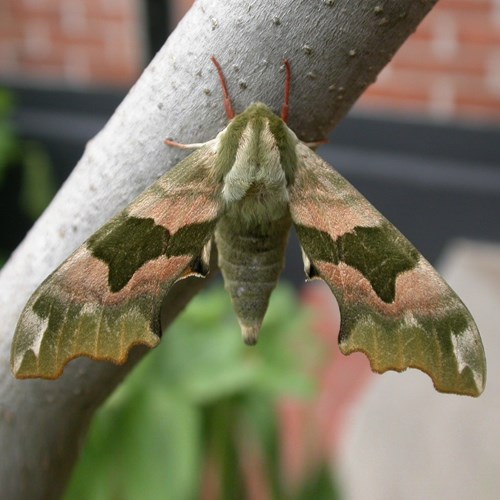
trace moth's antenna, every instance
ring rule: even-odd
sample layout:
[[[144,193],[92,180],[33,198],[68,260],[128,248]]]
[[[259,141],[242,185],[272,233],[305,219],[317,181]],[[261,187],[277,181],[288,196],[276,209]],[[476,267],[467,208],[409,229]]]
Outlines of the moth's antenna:
[[[281,116],[282,120],[286,123],[288,119],[289,105],[289,101],[291,82],[291,68],[288,59],[286,59],[283,61],[285,68],[286,73],[285,82],[285,90],[284,101],[281,112]]]
[[[229,94],[227,87],[226,81],[221,67],[214,55],[210,58],[217,70],[220,80],[224,97],[224,103],[226,114],[229,120],[234,119],[235,114]]]

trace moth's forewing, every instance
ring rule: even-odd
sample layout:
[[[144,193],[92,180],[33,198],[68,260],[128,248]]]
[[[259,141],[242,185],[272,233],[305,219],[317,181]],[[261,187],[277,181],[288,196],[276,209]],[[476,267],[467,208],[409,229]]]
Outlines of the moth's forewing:
[[[20,378],[36,377],[53,378],[60,376],[66,363],[79,355],[122,364],[125,360],[132,345],[143,344],[152,347],[158,343],[161,335],[159,310],[164,296],[175,281],[191,274],[205,274],[207,257],[202,250],[212,237],[216,222],[222,211],[220,192],[222,188],[221,180],[214,176],[215,151],[212,142],[195,152],[162,177],[118,215],[99,230],[42,283],[25,306],[17,327],[12,347],[11,363],[14,374]]]
[[[367,355],[375,372],[390,370],[402,371],[411,366],[428,373],[438,391],[478,396],[483,391],[486,375],[486,363],[482,343],[474,321],[466,307],[449,286],[398,230],[393,226],[363,197],[344,179],[304,144],[297,146],[298,164],[294,183],[290,189],[290,210],[305,257],[306,271],[310,277],[320,277],[329,285],[337,299],[341,313],[340,348],[345,355],[359,350]]]

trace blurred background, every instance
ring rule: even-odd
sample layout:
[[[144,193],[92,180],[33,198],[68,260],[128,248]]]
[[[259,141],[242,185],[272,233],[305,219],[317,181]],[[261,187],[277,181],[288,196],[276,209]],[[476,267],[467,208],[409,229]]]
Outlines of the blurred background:
[[[101,454],[98,445],[117,418],[116,408],[134,407],[134,384],[102,410],[91,432],[82,465],[76,473],[67,498],[98,498],[87,495],[99,456],[115,457],[102,469],[110,473],[95,480],[99,491],[110,491],[104,498],[135,498],[118,490],[129,479],[137,485],[152,484],[150,475],[159,469],[159,491],[148,498],[243,498],[392,498],[497,498],[500,439],[495,417],[500,409],[500,374],[495,362],[500,356],[500,343],[494,331],[500,319],[500,105],[500,2],[496,0],[441,0],[334,132],[320,154],[334,165],[432,261],[441,268],[477,318],[486,348],[490,376],[485,395],[476,400],[434,394],[430,380],[419,374],[372,376],[364,356],[339,357],[333,333],[337,327],[328,313],[336,304],[320,285],[300,290],[306,313],[291,326],[275,324],[270,330],[292,329],[308,321],[321,355],[316,363],[304,363],[301,354],[311,339],[291,343],[279,334],[268,333],[283,340],[270,346],[269,369],[280,352],[290,350],[310,388],[295,394],[298,382],[290,375],[288,383],[271,383],[283,378],[272,372],[262,398],[274,411],[259,410],[255,397],[262,388],[253,375],[226,375],[237,382],[228,389],[223,373],[207,397],[187,393],[151,407],[160,415],[149,428],[175,438],[183,430],[196,438],[179,440],[170,460],[147,451],[142,458],[148,465],[134,475],[138,441],[148,440],[138,433],[130,461],[115,459],[128,453],[110,439]],[[82,155],[85,144],[99,130],[191,4],[191,0],[1,0],[0,5],[0,210],[3,230],[0,234],[0,259],[3,264]],[[296,245],[287,258],[286,279],[298,289],[302,281],[302,266]],[[207,310],[186,316],[184,330],[197,332],[196,324],[208,326],[215,317]],[[162,463],[172,464],[181,447],[185,452],[185,474],[162,472]],[[294,294],[285,288],[277,307],[284,315],[296,308]],[[210,428],[215,421],[235,431],[213,441]],[[120,426],[141,426],[144,414],[120,419]],[[221,360],[207,360],[206,370],[195,375],[203,380]],[[235,348],[229,359],[256,363]],[[259,423],[248,436],[244,437],[249,415]],[[203,301],[219,305],[216,288]],[[165,420],[177,420],[180,426],[162,430]],[[194,423],[191,432],[185,431],[189,418]],[[102,486],[112,475],[113,485]]]

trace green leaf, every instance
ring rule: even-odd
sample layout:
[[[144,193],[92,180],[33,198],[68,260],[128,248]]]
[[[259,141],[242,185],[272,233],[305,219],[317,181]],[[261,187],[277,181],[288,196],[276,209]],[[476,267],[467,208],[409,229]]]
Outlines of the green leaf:
[[[165,392],[157,389],[137,392],[131,397],[120,397],[111,401],[95,418],[88,437],[85,451],[74,473],[65,495],[65,500],[90,499],[108,499],[135,500],[139,498],[154,500],[194,498],[198,489],[200,439],[199,416],[193,407]]]
[[[311,478],[304,486],[299,495],[297,495],[296,500],[308,500],[312,499],[319,500],[340,500],[341,497],[339,488],[335,482],[331,472],[327,464],[321,464],[319,468],[315,470]]]
[[[11,118],[13,107],[13,102],[12,95],[7,91],[3,89],[0,89],[0,184],[2,183],[6,170],[20,155],[20,146],[15,134]]]
[[[22,190],[20,194],[20,203],[25,213],[33,219],[38,218],[51,200],[56,192],[56,182],[53,171],[52,165],[48,156],[41,146],[33,142],[23,144],[23,181]]]
[[[295,292],[289,287],[279,286],[273,294],[258,345],[252,348],[244,345],[228,294],[220,287],[214,286],[206,292],[199,294],[164,335],[161,344],[145,358],[97,414],[92,424],[83,453],[64,500],[95,499],[134,499],[138,498],[180,500],[199,497],[200,480],[204,472],[203,458],[208,458],[220,482],[221,498],[243,498],[245,482],[243,472],[245,443],[251,442],[253,447],[260,451],[269,488],[275,498],[286,498],[286,481],[282,476],[281,451],[278,415],[275,410],[279,398],[291,394],[309,398],[314,392],[311,365],[321,359],[321,352],[310,327],[311,316],[298,304]]]

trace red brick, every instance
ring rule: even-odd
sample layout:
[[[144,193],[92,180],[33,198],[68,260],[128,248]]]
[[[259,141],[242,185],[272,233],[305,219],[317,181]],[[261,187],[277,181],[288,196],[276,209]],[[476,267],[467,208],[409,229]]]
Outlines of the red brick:
[[[474,94],[460,93],[456,96],[456,101],[458,106],[469,107],[478,107],[491,108],[497,112],[500,119],[500,99],[497,99],[492,96],[484,95],[479,92]]]
[[[33,24],[39,25],[43,24],[50,30],[60,25],[60,18],[58,14],[54,13],[41,16],[36,14],[23,16],[18,22],[16,19],[16,23],[23,29],[24,33],[28,34],[27,31]]]
[[[399,69],[411,69],[428,71],[432,71],[438,73],[446,73],[454,75],[468,74],[475,75],[484,75],[489,51],[482,48],[466,46],[462,46],[456,54],[449,58],[437,57],[431,43],[415,40],[408,40],[398,52],[390,63],[392,67]]]
[[[386,111],[390,110],[395,111],[400,110],[415,112],[422,114],[428,110],[428,101],[427,97],[423,99],[408,99],[407,97],[399,98],[393,95],[374,95],[365,91],[365,94],[359,99],[355,105],[355,109],[361,110],[380,111]]]
[[[363,99],[373,99],[374,101],[387,99],[391,102],[400,101],[398,102],[421,103],[427,103],[430,99],[430,93],[428,89],[420,89],[416,87],[412,88],[408,88],[402,85],[392,85],[390,86],[374,86],[367,89],[363,95]]]
[[[24,61],[20,60],[19,63],[20,72],[25,76],[27,80],[39,79],[44,80],[48,79],[61,80],[61,75],[63,68],[63,64],[40,61]]]
[[[456,24],[458,41],[464,43],[494,44],[500,47],[500,28],[497,21],[490,10],[477,10],[443,9],[435,8],[423,22],[413,36],[419,39],[432,39],[436,33],[439,33],[440,25],[443,18],[447,18]]]
[[[485,83],[483,79],[474,79],[470,78],[468,79],[462,79],[456,82],[456,97],[458,105],[479,106],[491,106],[500,110],[500,94],[495,94]]]
[[[492,105],[477,104],[466,102],[459,102],[456,112],[457,117],[468,120],[473,119],[473,120],[494,122],[498,123],[500,119],[500,106],[497,102]]]
[[[106,42],[102,35],[98,33],[90,31],[82,33],[69,33],[60,29],[60,27],[57,27],[50,32],[50,40],[54,45],[62,47],[69,46],[67,47],[79,46],[92,50],[96,49],[105,50]]]
[[[57,48],[55,48],[46,54],[42,56],[35,56],[26,51],[24,47],[20,47],[17,56],[20,64],[25,68],[29,66],[37,67],[41,67],[47,65],[51,67],[56,66],[63,66],[65,58],[63,51]]]
[[[120,0],[112,2],[108,0],[82,0],[85,5],[87,16],[90,18],[94,17],[106,20],[110,19],[115,20],[136,19],[139,13],[140,3],[136,0],[126,1]]]
[[[414,33],[409,37],[405,44],[412,40],[432,40],[434,37],[433,22],[433,18],[426,17],[418,27]]]
[[[69,3],[65,0],[55,0],[60,6],[64,6],[64,8],[71,8],[74,6],[75,11],[80,11],[82,10],[87,13],[87,12],[91,11],[99,13],[109,12],[110,8],[106,8],[106,3],[115,7],[117,4],[111,0],[105,1],[107,0],[73,0]],[[128,3],[124,0],[121,5]]]
[[[0,41],[11,40],[21,40],[23,36],[23,31],[21,23],[11,23],[0,27]]]
[[[33,17],[53,17],[59,15],[60,8],[60,4],[58,1],[40,2],[34,2],[29,5],[21,0],[6,0],[8,1],[13,16],[20,20]]]
[[[384,72],[383,77],[378,79],[375,83],[368,88],[366,92],[371,95],[394,95],[401,99],[406,97],[411,100],[427,99],[430,95],[430,90],[432,86],[432,73],[428,73],[420,70],[400,70],[391,66],[390,72]]]
[[[92,60],[90,63],[90,74],[92,81],[102,84],[124,85],[128,85],[135,81],[139,75],[140,71],[132,65],[125,62],[114,64],[113,65],[100,63]]]
[[[500,29],[490,16],[482,15],[471,15],[467,16],[454,14],[458,24],[458,39],[460,43],[467,44],[471,44],[494,45],[498,48],[500,48]]]
[[[433,11],[456,11],[454,12],[462,11],[477,12],[490,13],[492,9],[493,4],[493,0],[440,0],[437,4]]]

